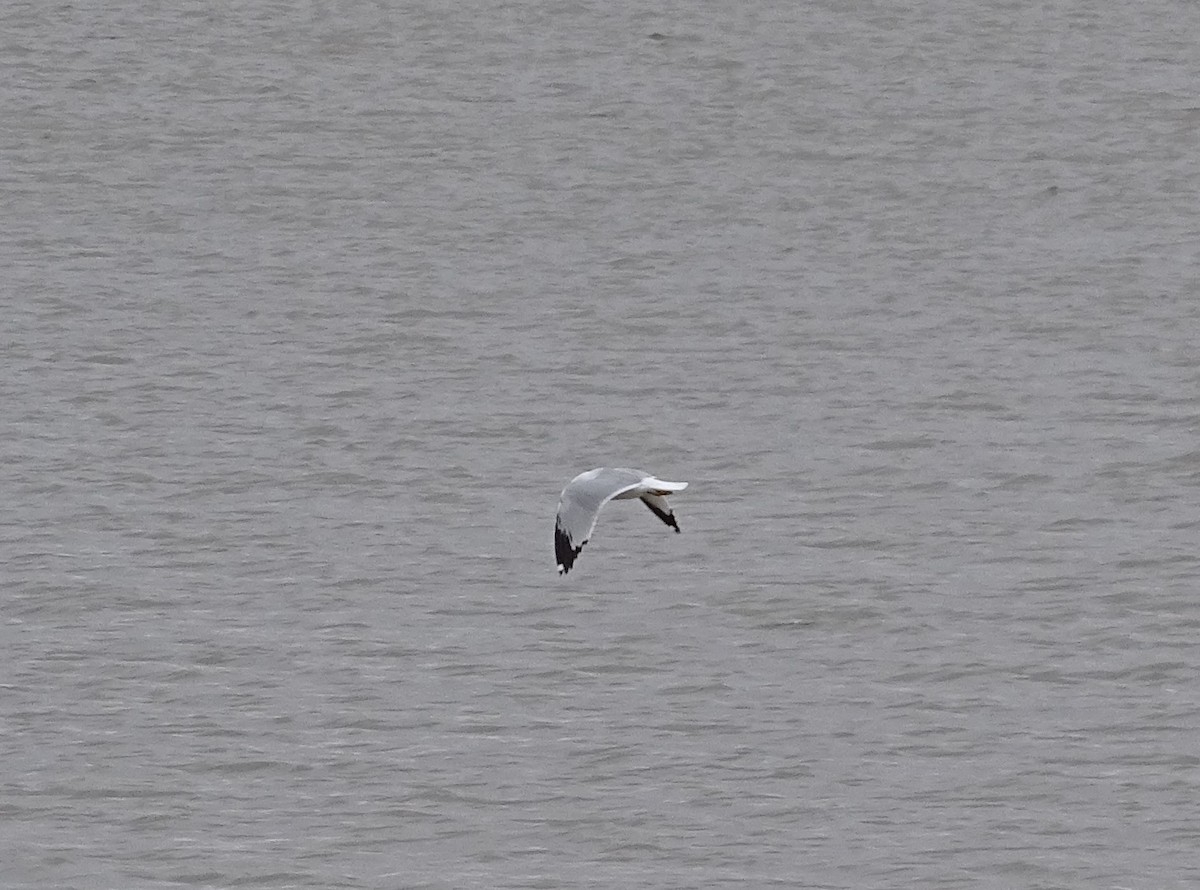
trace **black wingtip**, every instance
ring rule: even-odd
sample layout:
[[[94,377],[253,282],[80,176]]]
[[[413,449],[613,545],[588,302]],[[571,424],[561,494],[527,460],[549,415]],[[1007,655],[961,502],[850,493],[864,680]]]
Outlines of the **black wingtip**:
[[[647,507],[647,508],[677,533],[681,531],[674,516],[673,512],[668,512],[660,509],[650,501],[642,497],[642,501]]]
[[[573,547],[569,537],[556,525],[555,534],[555,551],[559,574],[564,575],[569,572],[586,542],[582,542],[578,547]]]

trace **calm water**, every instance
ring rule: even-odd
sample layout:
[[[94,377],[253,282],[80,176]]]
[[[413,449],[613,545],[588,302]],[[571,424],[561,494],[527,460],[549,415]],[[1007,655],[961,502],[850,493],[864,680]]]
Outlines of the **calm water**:
[[[168,9],[142,3],[13,5],[0,42],[3,346],[0,356],[3,621],[0,625],[0,857],[3,888],[278,887],[317,888],[1191,888],[1200,884],[1200,483],[1198,6],[1179,2],[1084,4],[711,4],[209,4],[183,1]],[[640,505],[612,504],[571,576],[555,575],[551,536],[557,492],[573,474],[599,464],[633,465],[692,486],[675,500],[683,535],[671,535]]]

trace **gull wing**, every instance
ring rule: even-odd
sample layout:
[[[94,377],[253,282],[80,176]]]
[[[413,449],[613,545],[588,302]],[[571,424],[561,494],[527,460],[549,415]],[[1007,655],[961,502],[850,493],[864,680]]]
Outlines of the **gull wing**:
[[[601,508],[611,499],[639,487],[645,476],[634,471],[621,469],[598,468],[578,475],[566,486],[561,494],[555,530],[555,553],[560,575],[570,570],[583,547],[591,537]]]

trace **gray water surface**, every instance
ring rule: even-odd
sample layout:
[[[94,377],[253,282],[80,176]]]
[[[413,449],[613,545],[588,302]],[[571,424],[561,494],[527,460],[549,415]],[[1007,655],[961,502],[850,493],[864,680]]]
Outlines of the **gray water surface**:
[[[3,186],[0,513],[0,858],[3,888],[282,887],[311,888],[1189,888],[1200,886],[1200,579],[1199,216],[1200,6],[1178,3],[771,4],[201,4],[14,5],[0,40],[0,182]],[[632,465],[691,485],[674,500],[681,536],[636,504],[612,503],[569,577],[555,574],[551,528],[558,491],[573,474],[597,465]]]

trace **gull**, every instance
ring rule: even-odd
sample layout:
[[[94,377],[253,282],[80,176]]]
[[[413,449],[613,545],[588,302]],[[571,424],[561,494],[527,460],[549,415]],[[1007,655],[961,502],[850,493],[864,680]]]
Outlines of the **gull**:
[[[685,489],[689,483],[663,481],[635,468],[594,468],[571,479],[561,493],[555,529],[555,552],[560,576],[568,572],[592,534],[601,508],[610,500],[639,498],[659,518],[678,533],[680,530],[671,508],[665,500],[666,495]]]

